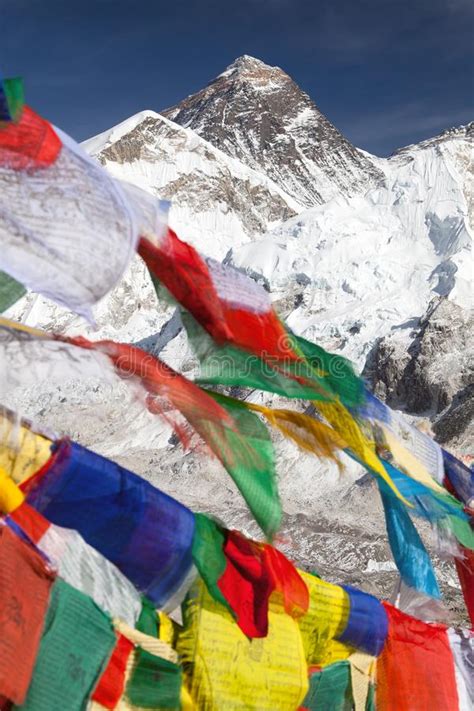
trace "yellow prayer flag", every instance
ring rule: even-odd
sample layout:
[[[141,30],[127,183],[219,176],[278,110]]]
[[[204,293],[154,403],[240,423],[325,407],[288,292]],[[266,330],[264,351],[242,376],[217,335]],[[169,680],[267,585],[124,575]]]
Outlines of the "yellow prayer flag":
[[[298,620],[300,628],[308,666],[325,666],[348,658],[353,651],[353,648],[335,639],[346,629],[350,608],[349,596],[341,586],[334,585],[309,574],[298,570],[308,588],[310,599],[308,612]]]
[[[380,424],[379,427],[382,432],[385,443],[393,458],[395,466],[403,471],[412,478],[439,493],[446,494],[446,489],[436,482],[422,462],[401,444],[396,436],[392,434],[388,428]]]
[[[339,402],[334,402],[330,403],[326,402],[315,401],[314,405],[323,415],[345,441],[348,447],[356,456],[362,462],[369,468],[380,476],[394,492],[410,509],[413,505],[403,497],[384,468],[375,451],[375,443],[367,438],[355,419],[349,411]]]
[[[7,514],[12,512],[22,504],[24,500],[24,495],[19,488],[3,468],[0,468],[0,512]]]
[[[51,455],[51,441],[42,435],[36,433],[24,425],[20,425],[15,432],[16,424],[0,412],[0,465],[15,482],[20,483],[29,478],[47,462]]]
[[[277,429],[286,437],[291,439],[301,448],[317,456],[322,456],[330,458],[341,466],[336,454],[347,445],[337,432],[327,425],[306,414],[286,409],[274,409],[248,402],[244,402],[246,407],[263,415],[271,425]]]
[[[308,689],[307,668],[301,635],[296,621],[285,613],[280,603],[270,600],[268,636],[264,638],[249,639],[244,635],[227,609],[212,599],[203,583],[199,581],[192,589],[185,607],[185,628],[178,636],[177,649],[182,657],[189,691],[196,707],[208,711],[234,711],[253,708],[262,711],[295,711],[304,699]]]

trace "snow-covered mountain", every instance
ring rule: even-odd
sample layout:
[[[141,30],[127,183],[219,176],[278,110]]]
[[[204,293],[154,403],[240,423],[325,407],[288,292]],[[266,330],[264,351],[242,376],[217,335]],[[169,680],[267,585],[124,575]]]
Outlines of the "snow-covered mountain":
[[[429,416],[439,440],[464,452],[472,448],[472,430],[462,424],[472,410],[473,396],[466,349],[472,340],[467,312],[471,300],[472,278],[471,243],[473,168],[472,155],[473,123],[402,150],[385,160],[354,149],[285,73],[246,56],[238,60],[210,85],[162,116],[146,110],[83,144],[114,176],[132,182],[160,198],[171,199],[170,225],[204,253],[230,262],[266,285],[279,312],[296,332],[354,360],[382,395],[414,416]],[[184,453],[166,425],[138,412],[123,396],[98,383],[86,391],[77,384],[43,383],[13,398],[27,414],[126,464],[187,504],[225,518],[225,522],[256,534],[239,494],[218,463],[197,452]],[[288,554],[339,581],[356,583],[374,592],[387,594],[396,577],[384,536],[383,516],[375,490],[356,465],[349,465],[342,478],[334,466],[301,453],[292,444],[275,437],[281,493],[287,518],[283,534]],[[95,309],[97,329],[43,298],[27,294],[9,313],[50,329],[159,346],[161,357],[181,372],[192,375],[195,363],[172,307],[158,301],[142,261],[136,258],[122,281]],[[456,595],[453,570],[443,563],[440,580]],[[415,392],[426,399],[426,408],[412,405]]]
[[[269,66],[257,59],[244,55],[231,64],[226,70],[204,88],[173,107],[165,110],[163,114],[178,124],[190,128],[222,151],[268,176],[304,208],[324,203],[336,195],[354,195],[376,183],[381,176],[376,166],[363,152],[357,149],[332,125],[311,100],[282,69]]]
[[[295,214],[299,207],[297,202],[283,191],[268,177],[251,169],[217,149],[193,131],[182,127],[151,111],[143,111],[115,127],[85,142],[84,147],[91,155],[95,156],[112,175],[132,183],[163,199],[172,200],[170,220],[173,227],[190,242],[207,245],[214,258],[222,258],[230,247],[248,240]]]
[[[387,160],[372,158],[384,176],[377,186],[351,198],[340,196],[325,204],[303,212],[278,226],[257,241],[232,250],[227,260],[254,275],[260,275],[275,296],[285,304],[290,327],[330,349],[344,353],[362,368],[368,353],[376,340],[397,330],[408,334],[434,297],[444,296],[463,308],[469,308],[472,294],[472,247],[470,202],[473,188],[472,155],[473,126],[448,132],[420,145],[406,148]]]

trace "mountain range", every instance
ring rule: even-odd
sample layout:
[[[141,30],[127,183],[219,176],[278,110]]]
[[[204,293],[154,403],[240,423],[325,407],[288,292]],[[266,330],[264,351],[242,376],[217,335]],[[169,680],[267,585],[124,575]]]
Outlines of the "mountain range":
[[[474,172],[472,158],[474,124],[451,129],[438,136],[400,150],[388,158],[375,157],[353,146],[284,71],[243,55],[204,88],[162,112],[143,111],[82,144],[113,176],[137,185],[171,203],[169,222],[179,235],[208,255],[234,265],[266,286],[278,310],[295,332],[353,360],[377,394],[463,456],[472,452],[474,399],[472,365],[471,258]],[[280,479],[286,522],[282,536],[286,553],[335,580],[357,584],[380,595],[389,593],[397,578],[384,535],[383,513],[371,481],[349,462],[342,478],[331,464],[303,455],[290,444],[276,440]],[[78,388],[77,383],[43,384],[16,395],[27,414],[128,465],[189,505],[224,517],[226,523],[256,534],[236,490],[217,464],[195,451],[184,453],[165,424],[154,425],[98,383]],[[197,367],[172,306],[158,302],[143,264],[137,257],[120,284],[95,308],[96,330],[46,299],[29,294],[9,311],[11,316],[25,318],[33,325],[139,343],[185,374],[193,375]],[[439,577],[454,607],[460,602],[453,569],[438,560]]]

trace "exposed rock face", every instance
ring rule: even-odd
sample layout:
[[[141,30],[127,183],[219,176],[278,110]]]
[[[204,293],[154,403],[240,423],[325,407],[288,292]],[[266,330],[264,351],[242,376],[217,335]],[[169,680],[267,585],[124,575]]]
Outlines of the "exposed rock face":
[[[433,422],[433,430],[439,442],[466,452],[474,445],[474,350],[473,346],[474,322],[471,314],[446,299],[438,298],[433,301],[417,327],[412,333],[409,345],[396,336],[382,338],[374,347],[368,359],[364,373],[378,395],[383,397],[390,406],[404,409],[412,414],[429,416]]]
[[[369,158],[357,149],[332,125],[311,100],[284,71],[277,67],[272,67],[255,58],[243,55],[206,87],[171,108],[165,110],[163,114],[178,124],[191,128],[208,141],[229,155],[237,158],[250,167],[263,172],[303,206],[310,207],[325,202],[336,194],[353,195],[376,183],[383,176]]]
[[[220,250],[212,255],[223,257],[230,246],[261,234],[270,226],[295,215],[297,204],[267,177],[256,172],[224,154],[192,131],[182,127],[153,112],[147,111],[132,117],[109,132],[86,142],[85,146],[112,174],[136,184],[161,198],[172,201],[171,223],[188,239],[199,238],[200,234],[217,233]]]

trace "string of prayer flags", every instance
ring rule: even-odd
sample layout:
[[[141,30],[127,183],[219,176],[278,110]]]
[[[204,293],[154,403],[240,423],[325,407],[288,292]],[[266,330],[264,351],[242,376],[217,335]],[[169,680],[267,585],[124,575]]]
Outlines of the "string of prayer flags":
[[[118,372],[126,377],[136,376],[150,395],[147,403],[152,412],[164,412],[159,399],[165,399],[182,414],[220,460],[233,479],[262,530],[270,537],[278,530],[281,519],[281,506],[277,489],[273,447],[266,429],[255,415],[227,400],[220,402],[172,369],[162,361],[135,347],[110,341],[90,342],[83,338],[73,338],[68,341],[85,349],[93,349],[106,354],[115,366]]]
[[[426,684],[433,665],[431,657],[449,654],[454,675],[455,686],[443,679],[442,689],[435,697],[434,710],[454,701],[453,687],[458,704],[447,707],[467,711],[466,701],[469,693],[469,656],[466,652],[467,636],[461,639],[441,625],[425,624],[354,588],[329,584],[314,576],[296,570],[280,552],[268,545],[250,541],[236,531],[223,531],[210,519],[198,514],[193,543],[193,556],[199,568],[206,565],[210,551],[210,581],[219,576],[216,586],[225,601],[224,606],[212,598],[202,583],[195,583],[185,603],[184,630],[178,634],[177,648],[184,660],[186,683],[194,703],[209,708],[237,708],[254,696],[261,708],[329,708],[374,711],[373,664],[376,655],[378,671],[377,708],[412,708],[414,692],[407,692],[412,682],[400,661],[404,654],[409,666],[417,667]],[[92,699],[91,711],[116,708],[129,711],[138,707],[176,709],[193,707],[181,686],[181,673],[174,650],[156,636],[158,629],[157,617],[149,602],[143,599],[142,613],[137,623],[151,632],[151,637],[117,620],[107,658],[96,662],[94,680],[90,689],[81,688],[78,698]],[[15,539],[37,557],[37,553],[26,542],[45,552],[44,537],[54,527],[23,503],[4,523],[0,530],[21,532],[25,540]],[[232,605],[249,620],[263,620],[262,601],[267,605],[267,636],[252,639],[235,625]],[[27,698],[35,691],[37,703],[51,703],[38,681],[44,678],[45,667],[41,666],[43,647],[48,634],[48,621]],[[278,669],[295,695],[299,688],[300,696],[290,707],[273,671]],[[391,687],[401,685],[408,700],[406,706],[384,706],[386,699],[392,700],[398,695]],[[344,665],[344,684],[332,683],[333,693],[326,699],[326,681]],[[233,670],[236,658],[240,686],[229,682],[223,670],[229,667],[228,654],[232,655]],[[48,462],[27,484],[45,476],[52,463]],[[230,593],[221,583],[227,569],[231,571]],[[299,685],[309,665],[310,690]],[[251,665],[252,683],[247,678],[250,660],[260,659],[264,667]],[[97,611],[111,633],[110,619],[94,606]],[[262,695],[263,687],[273,706],[265,706]],[[137,645],[133,652],[120,635]],[[70,490],[63,498],[77,500]],[[247,581],[252,581],[252,591],[249,596]],[[94,605],[92,599],[83,595],[90,605]],[[232,638],[231,629],[241,637]],[[243,599],[251,610],[244,610]],[[61,555],[71,557],[66,549]],[[241,595],[234,593],[240,585]]]
[[[174,410],[180,413],[219,459],[232,477],[264,532],[270,537],[277,531],[281,520],[281,507],[277,489],[273,447],[266,429],[257,416],[242,409],[229,411],[231,404],[224,407],[193,383],[176,372],[162,361],[135,347],[110,341],[91,342],[84,338],[70,338],[57,336],[21,325],[0,316],[0,337],[1,355],[13,366],[19,357],[28,368],[27,375],[31,383],[36,378],[55,377],[100,377],[116,384],[118,376],[130,385],[138,382],[143,389],[143,396],[149,411],[162,415],[170,422],[169,411]],[[4,382],[6,391],[15,386],[9,371],[0,371],[0,385]],[[183,430],[178,423],[172,423],[180,434]]]
[[[92,319],[92,306],[116,285],[124,273],[134,254],[138,235],[136,221],[132,207],[118,184],[71,139],[25,106],[18,123],[9,122],[0,128],[0,239],[1,245],[0,268],[25,287],[38,292],[88,319]]]
[[[184,583],[192,567],[191,551],[194,529],[194,517],[192,512],[135,474],[83,447],[68,440],[61,440],[56,445],[54,455],[44,470],[22,484],[28,503],[57,525],[76,529],[87,542],[118,567],[127,578],[158,607],[166,606]]]
[[[395,490],[394,486],[375,453],[375,447],[365,436],[351,414],[344,406],[344,401],[349,407],[356,408],[364,402],[365,392],[362,382],[354,373],[349,363],[340,357],[332,357],[321,349],[301,339],[293,339],[294,347],[289,336],[283,341],[280,333],[279,338],[280,347],[285,342],[285,365],[294,365],[293,360],[299,365],[310,366],[311,372],[306,372],[303,378],[294,377],[298,384],[311,383],[317,377],[318,369],[325,367],[329,373],[323,372],[326,379],[319,389],[325,400],[331,400],[331,394],[335,391],[342,402],[317,403],[318,408],[346,443],[369,469],[377,474]],[[224,374],[216,373],[216,348],[210,350],[207,344],[196,348],[198,356],[204,355],[204,361],[211,362],[210,373],[202,373],[199,380],[216,384],[260,387],[272,391],[279,387],[278,381],[269,387],[267,378],[258,378],[254,363],[251,367],[250,380],[243,379],[239,360],[235,345],[261,357],[260,367],[270,352],[273,356],[272,367],[282,354],[281,349],[278,356],[272,347],[260,348],[259,341],[254,338],[250,346],[244,333],[231,339],[213,332],[206,319],[199,318],[198,309],[192,301],[190,284],[182,294],[174,284],[168,284],[170,292],[210,334],[219,348],[226,341],[234,347],[234,352],[229,354],[225,348],[219,355],[227,368]],[[237,311],[245,310],[238,300],[241,293],[245,293],[243,283],[247,289],[261,290],[260,296],[271,312],[271,307],[268,297],[263,289],[239,273],[223,265],[217,265],[201,259],[200,266],[205,275],[205,263],[212,266],[206,277],[206,287],[201,293],[205,295],[211,293],[214,300],[212,273],[216,275],[217,292],[221,300],[222,315],[226,316],[238,305]],[[152,271],[155,265],[155,275],[166,283],[166,276],[162,262],[162,252],[178,255],[177,243],[182,250],[183,243],[170,231],[164,243],[157,247],[142,241],[142,255]],[[189,318],[185,320],[192,343],[200,340],[199,331]],[[407,467],[412,464],[411,459],[403,454],[398,457]],[[263,332],[262,325],[257,320],[253,325],[259,332]],[[436,482],[419,474],[435,488]],[[292,378],[294,374],[287,370],[282,376]],[[199,255],[192,249],[193,259],[199,260]],[[251,312],[250,300],[245,306]],[[253,303],[258,303],[255,292]],[[226,322],[232,326],[232,318]],[[304,352],[305,358],[299,356]],[[241,288],[236,288],[237,282]],[[279,367],[274,368],[278,373]]]
[[[5,78],[0,77],[0,127],[2,122],[18,121],[22,113],[24,101],[24,92],[23,81],[21,77]]]
[[[20,706],[25,701],[38,649],[54,576],[40,556],[26,543],[18,538],[6,525],[0,525],[0,694]]]
[[[53,586],[42,637],[31,683],[24,703],[14,707],[26,711],[82,711],[110,657],[116,643],[116,637],[110,618],[103,613],[90,598],[58,578]]]
[[[142,610],[142,598],[130,581],[123,575],[117,567],[84,541],[78,531],[51,524],[39,513],[25,502],[9,516],[28,536],[41,552],[45,554],[63,580],[93,599],[96,604],[113,617],[119,617],[131,625],[135,625]]]

